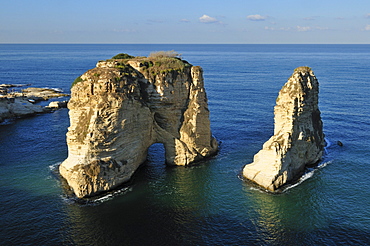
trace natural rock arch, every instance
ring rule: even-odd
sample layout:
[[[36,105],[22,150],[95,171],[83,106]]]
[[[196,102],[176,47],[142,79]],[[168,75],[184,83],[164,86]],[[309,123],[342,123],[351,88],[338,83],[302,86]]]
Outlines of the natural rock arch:
[[[92,196],[111,189],[129,180],[140,164],[145,161],[148,149],[153,143],[164,143],[166,163],[172,165],[186,165],[217,153],[218,145],[216,139],[211,135],[207,98],[204,86],[202,69],[178,58],[170,57],[162,57],[150,58],[142,57],[126,59],[114,59],[98,62],[97,67],[88,71],[80,77],[72,88],[71,100],[68,105],[70,118],[70,126],[67,133],[68,157],[60,166],[60,173],[67,181],[78,197]]]

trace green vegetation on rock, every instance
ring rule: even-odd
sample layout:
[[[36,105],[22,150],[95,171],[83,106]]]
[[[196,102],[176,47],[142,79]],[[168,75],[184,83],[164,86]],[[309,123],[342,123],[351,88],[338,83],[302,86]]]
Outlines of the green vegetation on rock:
[[[148,60],[148,64],[152,64],[152,66],[147,66],[148,71],[152,74],[157,75],[155,74],[167,73],[171,71],[175,71],[180,72],[184,71],[185,67],[190,67],[191,65],[185,61],[182,60],[178,58],[166,57],[161,57],[153,58],[149,57]]]
[[[178,53],[172,50],[170,51],[161,51],[153,52],[147,57],[141,58],[140,60],[145,68],[148,72],[149,74],[154,75],[163,74],[175,71],[178,72],[183,72],[186,67],[190,67],[193,66],[186,61],[181,59],[181,54]]]
[[[129,55],[125,53],[121,53],[119,54],[118,54],[112,57],[111,59],[131,59],[135,57],[130,55]]]
[[[135,70],[127,63],[130,61],[135,61],[140,63],[140,66],[143,70],[143,72],[153,76],[160,74],[164,74],[172,72],[183,72],[186,67],[190,67],[193,66],[186,61],[181,59],[181,55],[173,50],[169,51],[159,51],[153,52],[147,57],[137,57],[131,56],[127,54],[122,53],[117,55],[107,61],[119,59],[123,61],[115,61],[117,62],[115,67],[121,69],[126,75],[131,73]]]
[[[74,80],[74,81],[71,86],[71,88],[78,83],[83,81],[83,80],[80,76],[78,77]]]
[[[120,69],[120,70],[124,75],[128,75],[135,74],[136,72],[136,70],[129,65],[124,63],[117,63],[116,68]]]

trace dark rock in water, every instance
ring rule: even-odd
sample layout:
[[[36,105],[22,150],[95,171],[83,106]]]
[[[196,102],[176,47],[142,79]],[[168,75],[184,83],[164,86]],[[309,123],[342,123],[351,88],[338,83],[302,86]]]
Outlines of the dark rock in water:
[[[343,145],[344,144],[340,141],[337,141],[337,144],[342,147]]]

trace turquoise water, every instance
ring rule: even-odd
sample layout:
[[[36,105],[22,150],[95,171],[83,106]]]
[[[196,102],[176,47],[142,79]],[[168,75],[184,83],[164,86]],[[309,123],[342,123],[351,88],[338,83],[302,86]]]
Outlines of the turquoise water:
[[[370,183],[369,179],[370,151],[370,102],[368,98],[370,75],[370,45],[0,45],[0,83],[30,83],[34,86],[60,88],[67,92],[73,80],[87,70],[93,68],[98,60],[104,60],[122,52],[137,56],[160,50],[175,50],[191,63],[203,67],[211,117],[212,132],[221,143],[220,153],[211,159],[189,167],[166,167],[164,163],[164,149],[160,144],[153,145],[150,150],[148,160],[138,171],[131,182],[119,191],[83,205],[68,197],[65,189],[56,172],[58,164],[67,157],[65,134],[69,125],[68,112],[65,108],[57,112],[24,119],[19,119],[0,125],[0,198],[1,210],[0,245],[364,245],[370,243]],[[298,66],[311,66],[320,83],[320,106],[326,137],[329,143],[325,157],[318,168],[310,170],[300,184],[277,195],[266,193],[242,181],[239,177],[243,166],[251,161],[262,145],[273,133],[273,108],[279,90]],[[337,140],[343,142],[343,148],[336,145]]]

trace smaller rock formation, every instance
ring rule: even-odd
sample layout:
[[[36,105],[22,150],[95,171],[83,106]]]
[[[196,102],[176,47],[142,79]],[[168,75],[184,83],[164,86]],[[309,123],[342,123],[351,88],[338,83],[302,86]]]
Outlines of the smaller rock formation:
[[[47,107],[43,107],[34,103],[47,100],[51,98],[68,96],[68,94],[65,94],[56,89],[42,88],[36,88],[32,87],[17,91],[13,89],[21,87],[28,85],[6,84],[0,84],[0,123],[7,119],[17,118],[30,116],[42,113],[52,112],[51,111],[57,108]],[[60,109],[63,105],[63,103],[57,103]]]
[[[64,101],[51,101],[48,106],[45,107],[47,108],[51,108],[49,109],[53,110],[64,108],[67,108],[67,105],[68,101],[66,100]]]
[[[22,97],[36,101],[44,101],[49,99],[52,98],[68,96],[70,95],[63,93],[59,90],[58,89],[44,88],[29,87],[29,88],[24,89],[20,92],[16,93],[13,94],[17,97]]]
[[[318,103],[319,84],[312,70],[307,67],[298,67],[294,72],[287,82],[282,88],[279,93],[274,111],[275,117],[274,135],[268,141],[264,143],[263,147],[254,157],[253,163],[246,165],[243,170],[243,176],[270,191],[275,191],[283,185],[293,181],[302,175],[306,166],[315,164],[321,159],[325,144],[324,139],[323,128]]]
[[[25,99],[19,98],[0,98],[0,122],[1,122],[5,119],[28,116],[40,113],[43,113],[43,109],[41,106],[32,104],[32,103]]]

